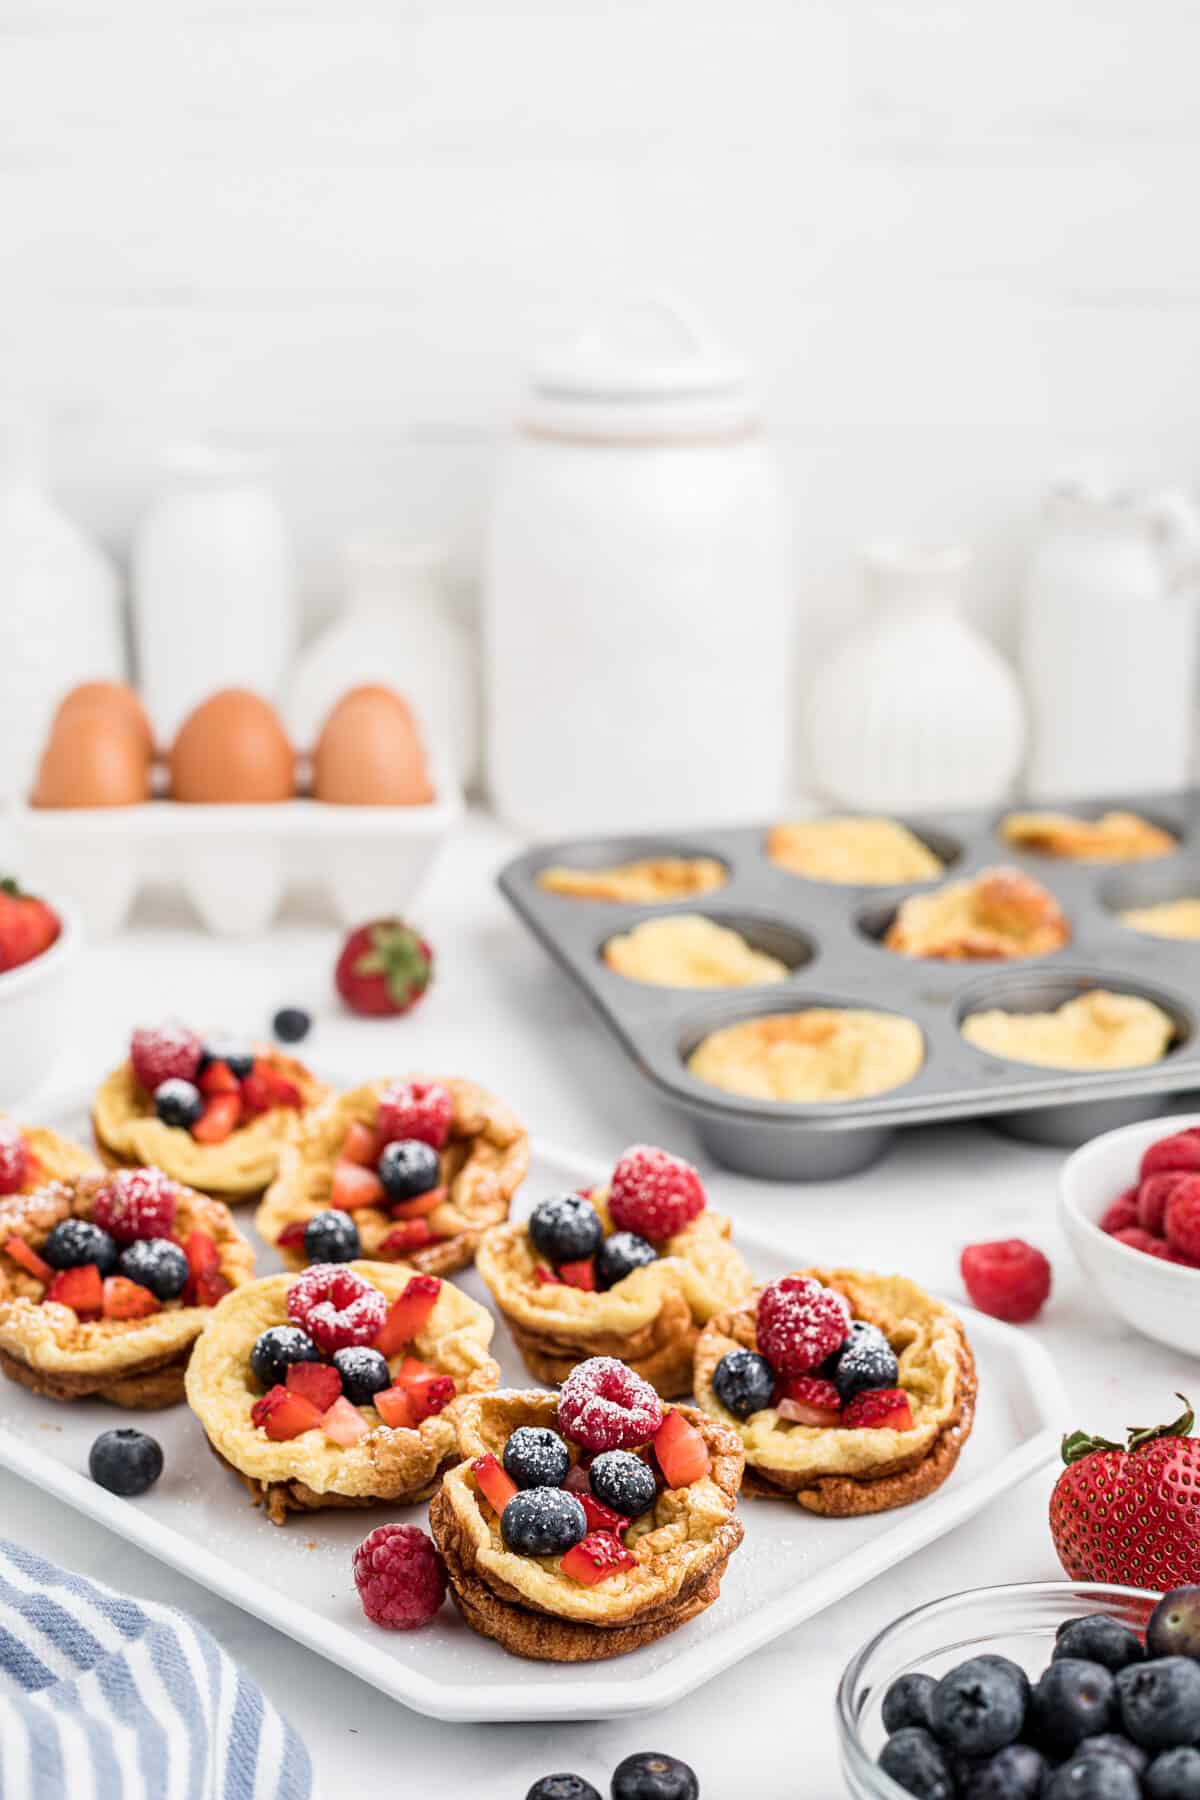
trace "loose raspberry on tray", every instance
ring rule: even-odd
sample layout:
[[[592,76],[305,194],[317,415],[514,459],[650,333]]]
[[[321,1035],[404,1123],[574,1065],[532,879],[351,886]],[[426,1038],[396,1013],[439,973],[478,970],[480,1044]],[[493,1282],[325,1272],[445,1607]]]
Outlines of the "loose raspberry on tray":
[[[203,1053],[203,1043],[198,1035],[181,1024],[169,1023],[156,1027],[138,1027],[131,1036],[130,1057],[135,1077],[141,1087],[151,1094],[166,1081],[176,1079],[192,1083],[199,1069]]]
[[[661,1400],[651,1385],[615,1358],[595,1356],[575,1366],[562,1385],[559,1400],[558,1419],[561,1432],[581,1447],[592,1452],[631,1448],[650,1441],[662,1423],[664,1412]]]
[[[444,1601],[447,1583],[446,1570],[430,1538],[416,1526],[397,1524],[378,1526],[354,1549],[353,1574],[365,1614],[375,1623],[388,1629],[410,1630],[428,1623],[436,1614]]]
[[[392,1082],[379,1097],[376,1128],[381,1145],[394,1141],[409,1140],[421,1141],[439,1152],[449,1139],[453,1113],[453,1103],[449,1090],[439,1081],[412,1080]]]
[[[851,1311],[843,1296],[811,1277],[787,1276],[764,1288],[757,1303],[756,1332],[758,1348],[780,1376],[801,1375],[815,1369],[844,1342],[850,1332]]]
[[[631,1232],[656,1244],[677,1234],[706,1208],[704,1189],[697,1171],[688,1163],[659,1148],[635,1145],[625,1152],[613,1169],[608,1196],[609,1212],[616,1230]]]
[[[92,1209],[93,1221],[120,1243],[130,1243],[139,1239],[170,1238],[176,1211],[176,1186],[167,1175],[155,1167],[116,1170],[95,1194]]]
[[[379,1333],[387,1314],[387,1304],[384,1294],[346,1265],[318,1264],[311,1267],[292,1284],[287,1297],[288,1317],[307,1332],[317,1346],[328,1354],[350,1345],[370,1345]]]
[[[1012,1323],[1029,1322],[1039,1313],[1051,1290],[1051,1266],[1044,1254],[1024,1241],[1016,1238],[969,1246],[962,1252],[960,1263],[962,1277],[972,1303],[985,1313]]]
[[[0,1117],[0,1195],[19,1193],[24,1184],[30,1168],[31,1158],[25,1139],[13,1121]]]

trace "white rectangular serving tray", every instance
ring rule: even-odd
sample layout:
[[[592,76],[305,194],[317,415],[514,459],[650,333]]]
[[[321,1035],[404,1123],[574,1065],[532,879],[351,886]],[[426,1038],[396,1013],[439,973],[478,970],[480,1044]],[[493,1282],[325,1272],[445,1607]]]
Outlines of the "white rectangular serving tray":
[[[387,1633],[370,1624],[361,1611],[351,1574],[351,1552],[366,1531],[389,1516],[388,1509],[294,1515],[282,1529],[251,1507],[238,1480],[218,1464],[186,1406],[135,1418],[163,1444],[166,1471],[152,1492],[138,1500],[119,1500],[94,1484],[86,1473],[89,1446],[120,1415],[102,1403],[59,1404],[0,1381],[0,1464],[420,1713],[455,1722],[604,1719],[667,1706],[958,1525],[1053,1458],[1066,1412],[1065,1396],[1048,1353],[1014,1328],[962,1308],[978,1364],[980,1399],[974,1431],[952,1476],[934,1496],[909,1508],[860,1519],[823,1520],[782,1502],[744,1501],[745,1542],[731,1559],[718,1602],[679,1631],[626,1657],[596,1664],[553,1665],[517,1660],[466,1627],[449,1601],[433,1625],[411,1634]],[[522,1211],[547,1194],[603,1180],[595,1167],[543,1144],[536,1146]],[[795,1260],[759,1236],[739,1229],[737,1239],[757,1275],[770,1279]],[[502,1323],[492,1345],[507,1384],[533,1386]],[[39,1119],[86,1139],[86,1106],[37,1108]],[[261,1245],[243,1214],[264,1274],[279,1267],[277,1254]],[[457,1280],[485,1304],[489,1296],[473,1270]],[[425,1507],[393,1510],[391,1516],[425,1524]]]

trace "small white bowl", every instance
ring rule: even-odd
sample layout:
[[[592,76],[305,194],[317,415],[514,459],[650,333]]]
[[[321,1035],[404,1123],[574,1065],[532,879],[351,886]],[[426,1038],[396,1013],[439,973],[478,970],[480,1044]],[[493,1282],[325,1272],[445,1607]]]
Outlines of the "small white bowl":
[[[59,937],[50,948],[30,962],[0,973],[0,1106],[8,1107],[40,1086],[50,1073],[64,1040],[71,999],[71,971],[82,944],[82,931],[73,908],[49,899],[62,924]]]
[[[1101,1231],[1098,1221],[1112,1201],[1137,1181],[1141,1157],[1149,1146],[1172,1133],[1200,1126],[1200,1115],[1163,1116],[1104,1134],[1074,1152],[1063,1165],[1059,1183],[1059,1221],[1085,1273],[1114,1311],[1137,1331],[1176,1350],[1200,1356],[1200,1270],[1168,1262],[1132,1248]]]

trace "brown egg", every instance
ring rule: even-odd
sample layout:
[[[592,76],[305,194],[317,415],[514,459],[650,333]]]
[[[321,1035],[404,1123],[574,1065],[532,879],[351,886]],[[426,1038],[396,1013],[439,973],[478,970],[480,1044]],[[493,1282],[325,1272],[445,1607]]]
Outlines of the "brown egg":
[[[150,762],[140,735],[122,718],[84,709],[57,723],[43,753],[32,796],[33,807],[50,809],[111,807],[137,804],[150,799]]]
[[[428,804],[433,796],[417,726],[407,702],[395,691],[379,684],[354,688],[341,698],[324,723],[315,751],[313,787],[316,799],[332,804],[405,806]]]
[[[80,716],[89,715],[120,721],[133,731],[146,758],[152,758],[154,747],[151,725],[137,692],[127,683],[95,679],[75,687],[61,701],[54,717],[52,731],[61,725]]]
[[[259,695],[246,689],[226,689],[211,696],[187,717],[176,738],[170,754],[171,796],[179,802],[237,804],[273,803],[290,799],[294,792],[294,754],[276,710]]]

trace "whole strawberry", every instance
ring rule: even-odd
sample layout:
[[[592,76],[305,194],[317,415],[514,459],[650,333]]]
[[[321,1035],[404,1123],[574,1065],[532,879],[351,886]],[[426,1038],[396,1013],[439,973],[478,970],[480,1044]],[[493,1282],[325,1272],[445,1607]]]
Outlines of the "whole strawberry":
[[[1050,1527],[1058,1557],[1071,1579],[1116,1583],[1160,1591],[1200,1581],[1200,1439],[1191,1436],[1195,1415],[1182,1395],[1186,1411],[1171,1424],[1147,1428],[1129,1428],[1127,1447],[1079,1432],[1065,1436],[1061,1450],[1066,1467],[1059,1477],[1050,1500]]]
[[[434,960],[432,948],[417,932],[397,917],[372,921],[353,930],[346,939],[335,967],[335,985],[342,1000],[352,1011],[369,1016],[397,1016],[410,1010],[421,998],[432,981]]]
[[[60,935],[61,925],[58,916],[46,902],[24,892],[14,878],[0,879],[0,972],[15,968],[31,961],[51,947]]]

